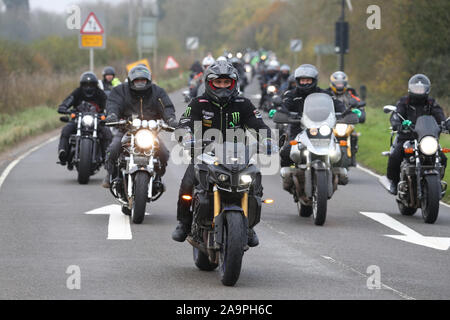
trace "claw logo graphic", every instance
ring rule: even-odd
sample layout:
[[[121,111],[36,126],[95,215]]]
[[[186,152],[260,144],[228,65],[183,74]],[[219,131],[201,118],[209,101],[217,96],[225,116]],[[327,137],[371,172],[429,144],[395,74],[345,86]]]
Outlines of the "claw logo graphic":
[[[238,124],[240,121],[240,112],[233,112],[232,115],[232,120],[234,124]]]
[[[191,112],[191,107],[187,107],[187,108],[184,114],[185,117],[189,117]]]

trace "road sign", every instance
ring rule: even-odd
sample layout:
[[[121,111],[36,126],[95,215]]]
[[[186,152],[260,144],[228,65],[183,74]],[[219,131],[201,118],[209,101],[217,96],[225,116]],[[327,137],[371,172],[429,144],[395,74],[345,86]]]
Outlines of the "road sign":
[[[179,65],[175,59],[171,56],[169,56],[165,65],[165,70],[170,70],[179,68]]]
[[[141,53],[146,52],[152,52],[157,46],[157,35],[156,31],[158,18],[154,17],[140,17],[138,23],[138,32],[137,39],[138,47]]]
[[[104,29],[102,25],[100,23],[94,12],[91,12],[82,26],[80,32],[80,34],[104,34]]]
[[[151,68],[148,60],[146,59],[142,59],[127,65],[126,67],[128,72],[134,67],[140,64],[144,64],[151,72]]]
[[[186,48],[189,50],[197,50],[199,46],[199,38],[197,37],[190,37],[186,38]]]
[[[302,49],[302,40],[298,39],[292,39],[290,42],[290,50],[293,52],[300,52]]]
[[[90,12],[87,18],[80,29],[79,44],[80,49],[104,49],[106,46],[105,36],[105,32],[103,27],[96,15],[92,12]]]

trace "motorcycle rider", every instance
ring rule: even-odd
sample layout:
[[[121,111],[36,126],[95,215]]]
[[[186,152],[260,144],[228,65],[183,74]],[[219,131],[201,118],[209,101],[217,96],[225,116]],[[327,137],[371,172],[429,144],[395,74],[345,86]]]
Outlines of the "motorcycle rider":
[[[80,86],[73,91],[61,104],[58,108],[58,113],[65,114],[72,106],[77,111],[82,102],[88,102],[96,108],[96,112],[100,113],[104,112],[107,96],[98,86],[98,80],[95,74],[91,72],[84,72],[80,78]],[[58,157],[61,165],[66,165],[66,161],[71,165],[69,159],[70,154],[69,137],[77,131],[77,122],[71,121],[62,129],[58,149]],[[112,138],[110,130],[103,126],[99,126],[98,131],[102,149],[103,159],[107,148]]]
[[[282,93],[288,90],[289,84],[290,70],[290,66],[286,64],[283,64],[280,68],[280,80],[281,78],[280,92]]]
[[[262,72],[260,79],[261,94],[261,98],[259,104],[259,108],[261,108],[263,104],[265,98],[267,94],[266,90],[267,86],[272,85],[274,85],[279,88],[281,84],[280,74],[279,73],[280,69],[280,65],[278,61],[276,60],[272,60],[268,62],[268,64],[266,70]]]
[[[242,92],[244,92],[245,88],[248,84],[247,80],[246,73],[245,69],[243,65],[242,60],[237,57],[233,57],[230,61],[233,66],[238,72],[239,77],[240,81],[239,80],[240,84],[239,90]]]
[[[204,92],[204,89],[203,76],[206,69],[215,62],[215,60],[211,55],[207,56],[203,59],[202,64],[203,71],[196,74],[191,81],[189,87],[189,93],[191,98],[192,98],[196,97]]]
[[[294,74],[297,85],[295,89],[286,92],[284,96],[281,112],[297,112],[300,118],[301,118],[306,97],[313,93],[325,93],[329,94],[327,91],[322,89],[317,86],[318,80],[318,71],[315,66],[308,64],[303,64],[296,69]],[[280,149],[280,161],[282,169],[282,172],[284,167],[289,167],[294,164],[290,158],[290,153],[291,147],[289,143],[287,143]],[[294,139],[302,130],[301,124],[291,124],[289,128],[289,140]],[[333,97],[335,112],[341,113],[345,111],[345,107],[343,103]],[[283,181],[283,185],[284,189],[290,192],[291,191],[290,186],[291,180],[287,181]]]
[[[103,90],[107,95],[107,97],[110,93],[113,87],[117,86],[117,85],[121,84],[121,81],[117,78],[115,77],[116,73],[114,68],[110,66],[108,66],[103,69],[102,73],[103,79],[99,81],[99,88]]]
[[[390,120],[392,125],[393,130],[398,131],[395,143],[392,147],[389,157],[387,168],[387,177],[390,181],[390,193],[397,195],[397,188],[400,178],[400,166],[404,156],[403,145],[406,141],[413,139],[413,133],[409,130],[419,117],[423,115],[432,115],[439,125],[446,120],[444,113],[442,109],[435,99],[429,97],[431,87],[431,83],[428,77],[422,74],[416,74],[409,79],[408,86],[408,95],[401,97],[397,104],[397,112],[406,120],[402,120],[397,114],[393,113]],[[445,154],[441,152],[440,155],[442,165],[446,168],[447,160]]]
[[[142,120],[155,120],[162,119],[170,126],[176,126],[176,122],[175,109],[173,104],[164,89],[152,83],[152,75],[148,68],[144,66],[136,66],[130,70],[128,77],[128,81],[116,87],[114,87],[107,101],[107,115],[106,122],[118,122],[122,117],[126,119],[136,115]],[[122,139],[125,133],[124,131],[118,130],[113,139],[107,151],[106,162],[105,166],[108,172],[103,182],[103,188],[109,188],[111,180],[116,172],[116,164],[121,152],[122,144]],[[160,140],[160,148],[157,155],[161,162],[161,167],[157,171],[159,179],[164,175],[169,157],[169,151]]]
[[[255,108],[249,99],[239,96],[237,87],[238,81],[238,72],[231,64],[225,61],[216,61],[206,72],[204,77],[206,90],[202,96],[195,98],[191,101],[179,123],[179,128],[185,128],[190,136],[192,134],[194,126],[194,121],[202,121],[202,133],[211,128],[220,129],[223,137],[223,141],[226,141],[226,130],[229,129],[249,127],[256,130],[268,130],[268,137],[270,133],[269,127],[263,122],[261,114]],[[183,242],[186,238],[190,230],[192,222],[192,214],[190,211],[190,202],[182,199],[182,195],[192,195],[195,182],[194,164],[191,163],[188,167],[181,182],[179,193],[177,212],[178,225],[172,234],[172,238],[176,241]],[[249,234],[248,245],[252,247],[258,245],[259,241],[254,231],[249,228]],[[262,189],[260,175],[254,191],[254,193],[262,196]],[[270,139],[269,138],[268,145],[272,149]],[[232,116],[238,114],[239,116]]]

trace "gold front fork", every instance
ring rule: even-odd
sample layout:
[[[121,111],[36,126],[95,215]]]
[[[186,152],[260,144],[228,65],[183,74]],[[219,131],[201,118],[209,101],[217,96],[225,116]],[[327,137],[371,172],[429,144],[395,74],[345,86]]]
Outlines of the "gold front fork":
[[[217,216],[219,215],[221,207],[220,200],[220,196],[219,191],[217,187],[218,186],[214,186],[213,188],[214,200],[214,221]]]
[[[243,195],[241,202],[241,206],[243,210],[245,217],[248,218],[248,194],[246,191]]]

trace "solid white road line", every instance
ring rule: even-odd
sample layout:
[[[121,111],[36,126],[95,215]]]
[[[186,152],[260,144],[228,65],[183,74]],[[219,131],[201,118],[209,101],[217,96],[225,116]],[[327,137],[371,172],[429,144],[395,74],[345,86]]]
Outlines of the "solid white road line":
[[[0,177],[0,190],[2,186],[7,177],[13,168],[22,160],[35,151],[48,144],[56,140],[59,136],[56,136],[34,147],[23,154],[9,164],[5,169]]]

